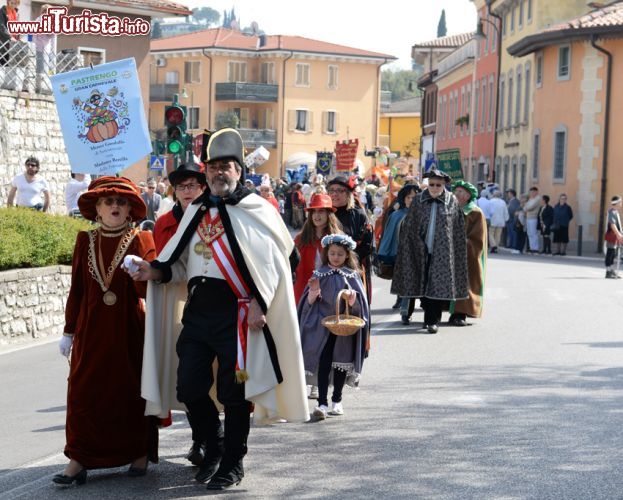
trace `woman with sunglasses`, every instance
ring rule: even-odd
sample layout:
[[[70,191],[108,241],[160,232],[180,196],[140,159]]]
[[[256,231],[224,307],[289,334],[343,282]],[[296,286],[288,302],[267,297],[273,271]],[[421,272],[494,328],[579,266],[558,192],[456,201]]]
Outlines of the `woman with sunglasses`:
[[[145,217],[146,209],[138,187],[127,178],[105,176],[95,180],[79,198],[78,205],[82,216],[99,224],[96,229],[80,232],[75,245],[72,267],[72,281],[65,312],[66,321],[60,347],[61,354],[69,358],[71,353],[68,386],[65,454],[70,460],[62,473],[54,476],[53,482],[59,485],[85,484],[88,469],[120,467],[131,463],[128,473],[132,477],[146,474],[148,460],[157,461],[157,429],[145,415],[145,403],[140,392],[145,311],[142,299],[146,292],[146,283],[133,281],[121,268],[125,255],[133,254],[150,261],[156,257],[151,233],[137,231],[132,223]]]
[[[428,179],[428,188],[416,196],[403,223],[392,283],[391,293],[404,297],[420,298],[424,313],[424,326],[430,334],[437,333],[443,309],[447,307],[449,301],[468,298],[467,252],[464,214],[455,196],[444,188],[452,179],[442,171],[433,169],[423,176]]]

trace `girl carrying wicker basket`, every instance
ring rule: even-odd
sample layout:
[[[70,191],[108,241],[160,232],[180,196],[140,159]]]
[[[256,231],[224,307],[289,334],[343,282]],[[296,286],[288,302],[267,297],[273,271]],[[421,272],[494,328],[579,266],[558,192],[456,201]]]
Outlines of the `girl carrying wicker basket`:
[[[323,421],[328,415],[343,415],[342,392],[345,383],[357,387],[361,371],[366,348],[365,341],[370,326],[359,318],[369,318],[367,298],[355,252],[356,243],[349,236],[341,234],[331,234],[322,238],[321,266],[314,271],[299,303],[298,312],[301,339],[307,383],[318,386],[318,405],[312,414]],[[328,406],[328,389],[332,382],[333,389],[331,410]],[[345,334],[351,325],[361,326],[352,334]],[[323,323],[325,319],[331,323],[330,328],[340,334],[333,334]],[[336,302],[339,310],[339,318],[328,318],[336,314]],[[344,315],[348,306],[350,315]]]

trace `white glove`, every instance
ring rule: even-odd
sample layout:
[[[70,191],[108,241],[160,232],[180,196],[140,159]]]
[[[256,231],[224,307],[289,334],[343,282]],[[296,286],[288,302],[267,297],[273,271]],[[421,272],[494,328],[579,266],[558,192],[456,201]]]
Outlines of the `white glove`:
[[[59,343],[59,349],[62,356],[69,357],[73,340],[73,335],[63,335]]]
[[[123,263],[124,270],[125,268],[129,274],[133,273],[139,270],[137,262],[142,262],[143,259],[137,256],[133,255],[125,255]]]

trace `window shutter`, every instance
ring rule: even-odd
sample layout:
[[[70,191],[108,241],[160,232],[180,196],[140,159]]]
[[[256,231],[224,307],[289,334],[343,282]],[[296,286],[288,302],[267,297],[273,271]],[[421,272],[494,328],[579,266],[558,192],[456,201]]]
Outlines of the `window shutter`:
[[[249,128],[249,108],[241,108],[240,111],[240,128]]]
[[[322,131],[320,132],[324,133],[328,132],[328,112],[324,111],[322,113]]]
[[[306,132],[311,132],[313,128],[313,120],[312,111],[310,111],[308,110],[306,114],[307,121],[306,124]]]
[[[242,63],[241,66],[241,77],[240,81],[242,82],[246,82],[247,80],[247,65],[246,63]]]
[[[273,109],[267,107],[266,112],[265,128],[268,129],[272,130],[274,128],[273,119],[274,121],[274,116]]]
[[[334,113],[335,119],[334,117],[335,127],[335,133],[338,133],[339,131],[339,114],[337,111]]]
[[[184,64],[184,83],[191,83],[192,77],[191,73],[192,71],[192,65],[190,62],[186,61]]]
[[[296,124],[296,111],[294,110],[288,110],[288,130],[291,132],[295,130]]]

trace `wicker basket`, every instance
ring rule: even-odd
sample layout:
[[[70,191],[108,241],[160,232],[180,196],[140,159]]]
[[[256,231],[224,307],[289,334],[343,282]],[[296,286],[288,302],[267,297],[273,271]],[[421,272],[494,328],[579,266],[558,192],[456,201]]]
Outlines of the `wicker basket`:
[[[342,295],[349,290],[341,290],[338,294],[336,301],[336,315],[326,317],[321,321],[322,325],[335,335],[342,336],[349,336],[354,334],[364,326],[365,326],[365,321],[359,317],[349,314],[349,310],[348,301],[346,301],[346,313],[340,315],[339,311]]]

